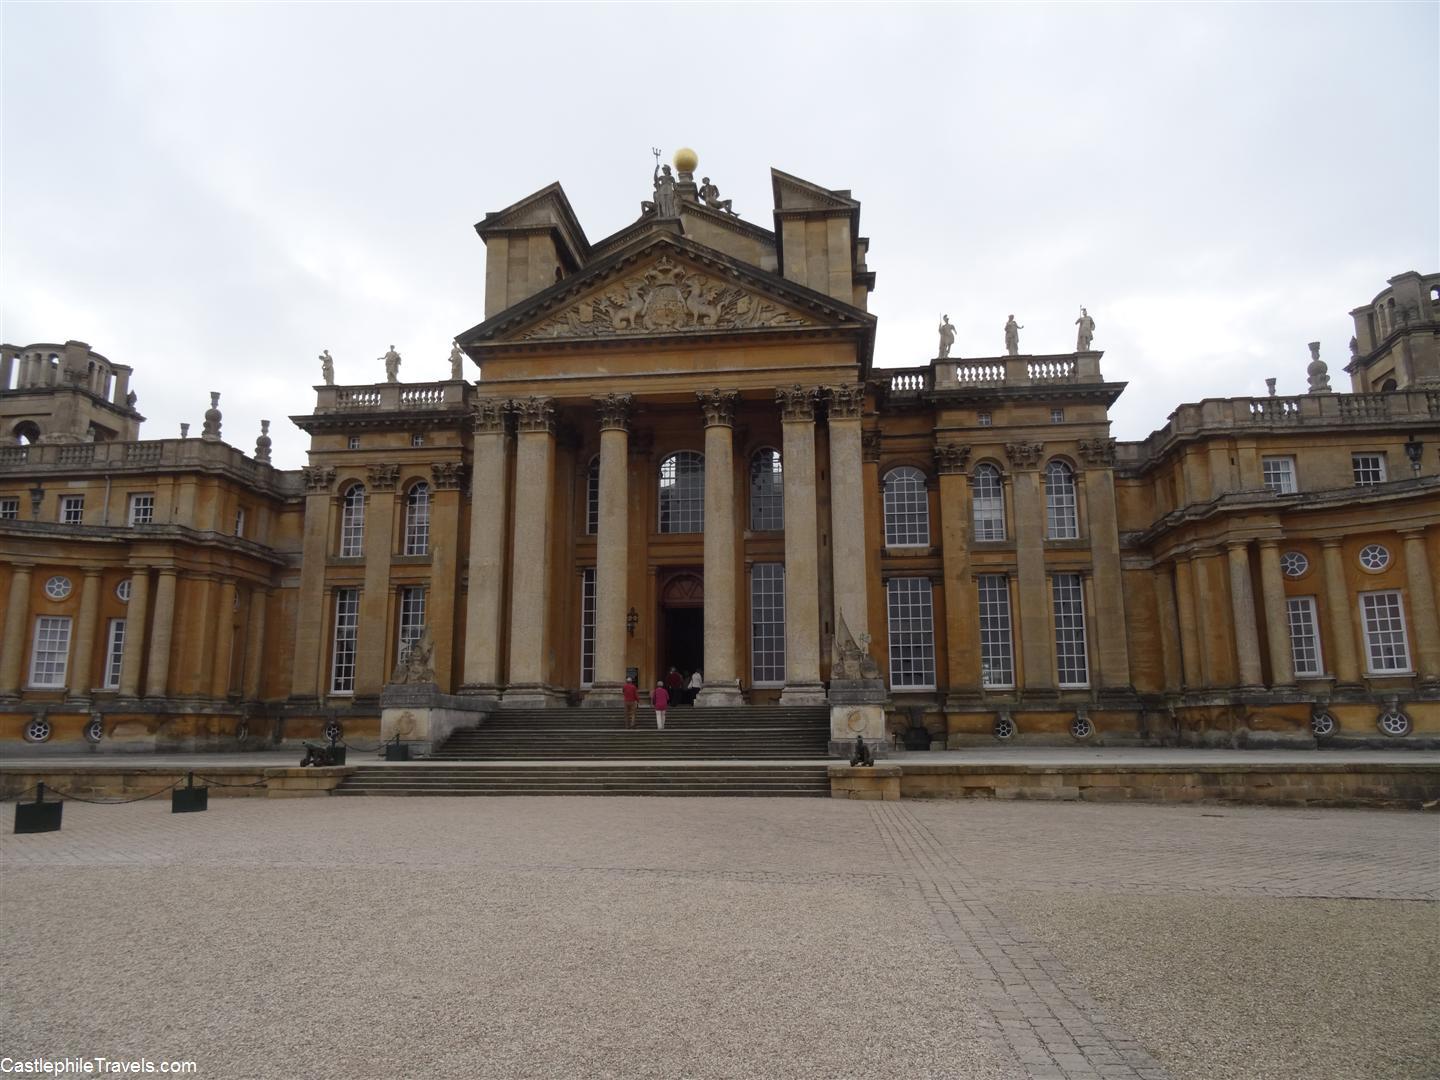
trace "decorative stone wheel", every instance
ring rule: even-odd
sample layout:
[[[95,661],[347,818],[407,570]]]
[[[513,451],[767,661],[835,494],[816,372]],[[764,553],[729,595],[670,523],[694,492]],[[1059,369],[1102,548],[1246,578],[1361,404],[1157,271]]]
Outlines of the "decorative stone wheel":
[[[993,733],[996,738],[1002,740],[1008,740],[1014,737],[1017,732],[1017,728],[1013,720],[1007,716],[998,716],[994,723]]]
[[[104,726],[102,720],[98,717],[91,720],[86,726],[84,733],[87,740],[91,743],[99,743],[104,738]]]
[[[1093,736],[1095,730],[1093,725],[1087,716],[1077,714],[1070,724],[1070,733],[1076,740],[1084,740]]]
[[[1328,738],[1338,731],[1338,724],[1332,715],[1325,710],[1313,712],[1310,724],[1313,735],[1318,739]]]
[[[28,723],[24,730],[24,736],[27,741],[38,743],[48,741],[52,734],[52,726],[48,720],[43,718],[35,718]]]
[[[322,730],[323,737],[328,741],[333,742],[339,742],[343,737],[343,730],[342,726],[338,720],[332,719],[326,722]]]
[[[1383,711],[1377,718],[1377,725],[1380,731],[1389,737],[1403,737],[1409,735],[1411,730],[1411,721],[1409,717],[1397,708]]]
[[[238,741],[245,742],[249,737],[249,730],[247,721],[242,720],[237,726],[235,732],[235,736]]]

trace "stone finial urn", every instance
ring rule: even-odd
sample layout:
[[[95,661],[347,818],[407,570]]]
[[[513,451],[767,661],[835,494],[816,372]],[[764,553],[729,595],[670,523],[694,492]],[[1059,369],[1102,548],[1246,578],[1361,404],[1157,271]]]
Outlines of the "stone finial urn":
[[[1320,359],[1320,341],[1307,343],[1313,360],[1307,366],[1307,373],[1309,384],[1309,393],[1314,394],[1332,392],[1328,375],[1328,365]]]
[[[256,441],[255,456],[257,461],[267,463],[271,462],[271,454],[272,440],[269,434],[270,421],[266,419],[261,419],[261,433]]]
[[[209,441],[219,441],[221,437],[221,428],[222,414],[218,407],[220,392],[210,392],[211,402],[210,408],[205,411],[202,432],[202,439]]]

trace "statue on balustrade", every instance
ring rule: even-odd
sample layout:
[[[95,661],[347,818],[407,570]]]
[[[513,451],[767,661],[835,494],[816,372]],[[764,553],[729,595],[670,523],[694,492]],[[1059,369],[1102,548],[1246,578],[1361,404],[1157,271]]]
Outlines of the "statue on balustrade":
[[[1086,308],[1082,307],[1080,317],[1075,321],[1078,327],[1077,344],[1077,352],[1084,352],[1091,351],[1093,336],[1095,328],[1095,320],[1088,315]]]
[[[1005,328],[1005,343],[1007,354],[1011,356],[1019,356],[1018,331],[1025,328],[1022,324],[1017,323],[1012,313],[1008,318]]]
[[[454,343],[450,354],[451,376],[451,381],[459,381],[463,380],[463,363],[464,355],[458,343]]]
[[[702,178],[702,183],[698,192],[700,200],[707,206],[724,212],[732,216],[740,216],[732,209],[732,200],[719,198],[720,194],[718,187],[711,182],[710,178],[707,176]]]
[[[956,329],[950,322],[947,314],[942,316],[942,322],[939,327],[939,345],[938,358],[948,358],[956,336]]]
[[[392,383],[398,382],[398,373],[401,362],[401,357],[395,350],[392,343],[385,355],[380,359],[384,361],[387,382]]]
[[[322,365],[322,377],[325,385],[329,386],[334,384],[334,368],[333,359],[326,348],[319,357]]]

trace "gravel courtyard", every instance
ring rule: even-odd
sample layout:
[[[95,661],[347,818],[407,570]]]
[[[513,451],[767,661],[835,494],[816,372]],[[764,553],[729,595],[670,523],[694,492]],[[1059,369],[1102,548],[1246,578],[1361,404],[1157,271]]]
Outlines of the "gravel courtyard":
[[[11,836],[8,806],[0,823],[0,1059],[85,1057],[194,1060],[208,1078],[888,1077],[1413,1080],[1440,1075],[1440,816],[1397,812],[981,802],[874,804],[819,799],[216,799],[204,815],[172,815],[160,801],[121,806],[67,805],[62,833]]]

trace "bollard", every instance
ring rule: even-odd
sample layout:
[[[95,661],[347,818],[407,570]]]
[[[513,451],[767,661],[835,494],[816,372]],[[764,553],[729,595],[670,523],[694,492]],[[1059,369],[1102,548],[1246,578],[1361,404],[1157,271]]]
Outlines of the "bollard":
[[[187,775],[187,787],[172,789],[172,813],[186,813],[207,811],[208,807],[208,788],[195,788],[194,783],[194,774],[192,770]]]
[[[402,743],[398,734],[385,746],[385,761],[409,761],[409,744]]]
[[[329,751],[331,760],[330,764],[337,766],[342,766],[346,764],[346,760],[347,748],[337,744],[336,738],[332,735],[330,739]]]
[[[17,834],[60,831],[62,823],[63,802],[44,803],[45,786],[43,782],[37,784],[36,801],[30,804],[16,803],[13,832]]]

